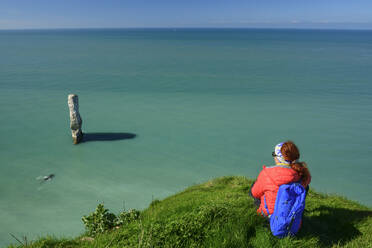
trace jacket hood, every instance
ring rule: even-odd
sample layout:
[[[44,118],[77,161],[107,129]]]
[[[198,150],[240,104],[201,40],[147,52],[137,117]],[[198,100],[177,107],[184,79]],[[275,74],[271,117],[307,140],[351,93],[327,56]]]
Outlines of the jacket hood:
[[[270,179],[272,179],[273,183],[278,186],[289,183],[291,182],[300,180],[300,177],[296,171],[292,169],[288,166],[278,165],[274,165],[276,166],[267,166],[269,167],[264,166],[264,168],[265,172]]]

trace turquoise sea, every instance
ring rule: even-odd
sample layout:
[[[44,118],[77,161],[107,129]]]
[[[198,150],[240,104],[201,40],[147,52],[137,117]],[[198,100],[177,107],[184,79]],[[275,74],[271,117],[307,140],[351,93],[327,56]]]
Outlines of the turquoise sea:
[[[98,203],[104,202],[105,206],[116,213],[125,208],[145,208],[154,199],[161,199],[192,185],[218,176],[229,175],[242,175],[255,178],[264,164],[273,165],[271,154],[276,143],[289,139],[295,141],[301,150],[301,160],[307,162],[313,177],[311,187],[322,192],[340,194],[372,207],[372,162],[372,31],[234,29],[92,29],[88,30],[36,30],[0,31],[0,245],[17,242],[8,233],[20,237],[25,235],[30,239],[49,234],[59,236],[72,236],[84,232],[81,217],[93,211]],[[71,93],[78,94],[83,125],[89,141],[73,146],[70,133],[67,95]],[[43,184],[36,178],[54,173],[56,178]]]

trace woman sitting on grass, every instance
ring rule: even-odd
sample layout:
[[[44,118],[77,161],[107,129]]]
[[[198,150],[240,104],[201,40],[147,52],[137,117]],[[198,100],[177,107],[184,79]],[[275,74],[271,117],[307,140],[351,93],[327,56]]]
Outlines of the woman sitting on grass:
[[[251,188],[250,194],[255,199],[255,203],[258,207],[257,212],[262,214],[263,216],[267,216],[267,211],[265,207],[264,196],[266,199],[267,206],[270,216],[274,211],[274,207],[279,186],[293,182],[301,181],[302,186],[308,191],[309,187],[308,186],[311,180],[311,176],[309,171],[305,162],[299,162],[298,160],[300,156],[297,146],[291,141],[286,141],[275,146],[275,150],[272,153],[276,165],[268,167],[264,166],[257,179]]]

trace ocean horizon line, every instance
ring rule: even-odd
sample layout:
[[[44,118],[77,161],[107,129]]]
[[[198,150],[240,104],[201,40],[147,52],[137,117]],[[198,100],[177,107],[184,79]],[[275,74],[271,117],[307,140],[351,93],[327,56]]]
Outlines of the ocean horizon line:
[[[5,31],[62,31],[69,30],[73,31],[90,30],[265,30],[274,31],[286,30],[309,31],[372,31],[372,28],[313,28],[303,27],[299,28],[295,27],[75,27],[71,28],[67,27],[59,27],[57,28],[14,28],[4,29],[0,28],[0,32]]]

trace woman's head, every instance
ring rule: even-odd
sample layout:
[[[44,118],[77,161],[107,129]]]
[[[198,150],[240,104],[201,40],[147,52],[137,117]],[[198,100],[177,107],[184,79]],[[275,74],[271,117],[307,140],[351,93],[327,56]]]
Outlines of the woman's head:
[[[273,151],[272,156],[274,157],[276,164],[284,164],[288,165],[292,162],[286,158],[288,157],[284,157],[282,152],[282,148],[285,143],[286,142],[282,142],[282,143],[277,144],[274,149],[274,153]]]
[[[282,164],[286,164],[288,165],[300,175],[301,179],[305,184],[309,184],[311,179],[310,173],[305,162],[299,162],[298,160],[300,157],[300,153],[298,147],[291,141],[288,141],[280,143],[279,144],[275,146],[275,150],[273,153],[273,155],[276,161]]]
[[[299,150],[295,144],[291,141],[288,141],[284,142],[281,148],[281,153],[286,161],[290,161],[292,163],[300,158],[300,155]]]

